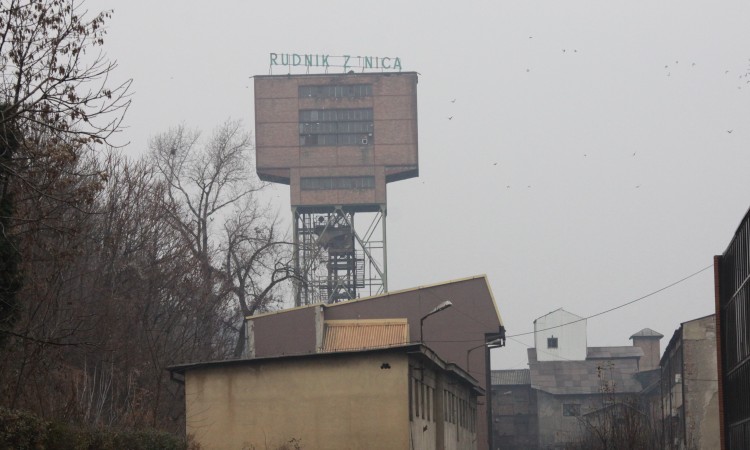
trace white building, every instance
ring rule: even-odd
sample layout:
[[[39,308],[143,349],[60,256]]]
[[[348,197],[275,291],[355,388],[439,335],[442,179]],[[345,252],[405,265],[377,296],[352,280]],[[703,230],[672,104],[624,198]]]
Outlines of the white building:
[[[582,361],[587,359],[587,324],[586,319],[566,311],[561,308],[534,320],[535,347],[537,351],[537,361]]]

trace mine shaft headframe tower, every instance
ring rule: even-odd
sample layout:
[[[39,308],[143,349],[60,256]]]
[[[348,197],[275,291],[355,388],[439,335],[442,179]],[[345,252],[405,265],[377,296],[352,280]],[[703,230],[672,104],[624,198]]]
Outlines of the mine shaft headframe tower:
[[[255,77],[256,162],[258,175],[262,180],[289,185],[294,219],[294,267],[301,280],[296,286],[296,305],[337,302],[387,291],[386,218],[387,214],[386,183],[418,176],[417,75],[414,71],[392,73],[353,73],[341,74],[271,75]],[[355,223],[355,216],[366,219],[363,223]]]

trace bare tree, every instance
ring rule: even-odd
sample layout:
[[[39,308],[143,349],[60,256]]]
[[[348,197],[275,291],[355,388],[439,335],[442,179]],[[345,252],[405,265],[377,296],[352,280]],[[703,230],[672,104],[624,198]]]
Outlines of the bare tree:
[[[597,366],[597,374],[600,383],[601,403],[598,407],[578,417],[581,432],[578,440],[565,446],[566,450],[656,450],[661,448],[661,439],[659,431],[654,422],[647,414],[642,401],[636,394],[619,394],[613,375],[615,363],[607,362]]]
[[[129,105],[128,94],[130,80],[112,85],[110,78],[116,66],[115,62],[108,60],[101,50],[106,32],[105,23],[111,16],[111,11],[100,12],[89,19],[79,0],[5,0],[0,3],[0,90],[2,108],[0,128],[12,123],[21,129],[45,129],[61,137],[76,138],[81,141],[104,141],[120,128],[124,112]]]
[[[251,139],[238,123],[229,121],[203,142],[199,134],[179,127],[155,138],[152,155],[134,163],[114,154],[107,157],[72,148],[73,158],[64,147],[44,157],[45,166],[28,166],[25,174],[33,184],[14,184],[19,216],[28,219],[13,228],[26,282],[20,291],[24,305],[12,330],[11,344],[0,349],[0,405],[29,409],[47,417],[57,417],[97,426],[150,426],[179,431],[184,417],[184,393],[170,380],[164,367],[178,363],[227,357],[242,353],[242,317],[277,306],[284,283],[294,276],[290,267],[291,249],[273,213],[258,199],[257,192],[265,186],[254,177],[251,158]],[[45,194],[37,193],[31,186],[44,186]]]
[[[19,315],[12,344],[0,349],[0,404],[32,410],[46,417],[56,417],[93,425],[150,426],[178,430],[184,413],[183,394],[163,370],[167,365],[196,360],[204,360],[231,352],[236,334],[228,332],[225,322],[231,311],[214,308],[201,294],[204,284],[203,273],[179,232],[171,226],[170,218],[164,214],[165,184],[148,161],[130,162],[113,155],[106,160],[92,159],[88,170],[99,169],[109,174],[102,188],[92,190],[95,194],[87,210],[83,211],[70,202],[53,202],[43,195],[38,203],[26,199],[18,207],[43,210],[37,214],[48,218],[48,227],[32,227],[19,236],[19,249],[25,257],[23,267],[27,281],[20,293],[26,306]],[[66,195],[64,188],[78,189],[77,176],[53,184],[56,195]],[[54,208],[58,212],[50,215],[46,208]],[[31,211],[18,211],[31,218]]]
[[[101,50],[106,32],[105,24],[112,12],[106,11],[89,17],[78,0],[2,0],[0,4],[0,253],[3,257],[0,266],[0,338],[10,335],[20,307],[16,298],[22,279],[17,237],[18,229],[29,230],[30,224],[45,225],[49,222],[19,215],[16,206],[22,200],[20,192],[61,202],[70,201],[49,187],[49,180],[66,180],[75,183],[69,175],[88,180],[103,174],[84,171],[89,166],[70,164],[80,157],[83,147],[104,143],[118,130],[129,104],[128,93],[131,81],[111,82],[116,63],[108,59]],[[60,174],[59,168],[80,171]],[[82,207],[77,199],[73,199],[73,206]]]
[[[230,120],[219,127],[207,141],[201,142],[200,133],[180,126],[154,138],[151,144],[154,161],[167,186],[164,210],[171,224],[182,236],[201,270],[204,283],[202,294],[206,302],[222,309],[231,305],[232,314],[226,317],[226,326],[238,334],[233,355],[240,356],[244,339],[242,317],[266,310],[276,301],[275,292],[287,281],[296,277],[291,265],[290,245],[285,236],[279,233],[278,222],[266,207],[260,205],[256,194],[266,186],[255,177],[251,160],[252,141],[239,122]]]

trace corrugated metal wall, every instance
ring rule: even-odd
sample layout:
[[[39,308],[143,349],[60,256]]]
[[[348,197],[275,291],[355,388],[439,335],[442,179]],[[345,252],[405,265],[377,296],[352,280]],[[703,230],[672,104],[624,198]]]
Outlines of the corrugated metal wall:
[[[719,298],[717,315],[720,321],[720,338],[723,396],[724,442],[728,450],[739,450],[750,449],[750,326],[750,259],[750,211],[742,221],[736,233],[724,254],[717,259],[719,263],[718,292]]]

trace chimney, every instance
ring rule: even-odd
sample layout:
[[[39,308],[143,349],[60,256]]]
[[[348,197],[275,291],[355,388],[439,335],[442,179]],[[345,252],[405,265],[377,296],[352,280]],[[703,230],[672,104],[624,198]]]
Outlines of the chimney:
[[[643,351],[644,355],[639,362],[639,371],[646,371],[655,369],[659,367],[660,359],[660,341],[663,335],[649,328],[644,328],[644,329],[634,334],[629,338],[633,340],[633,346],[641,348]]]

